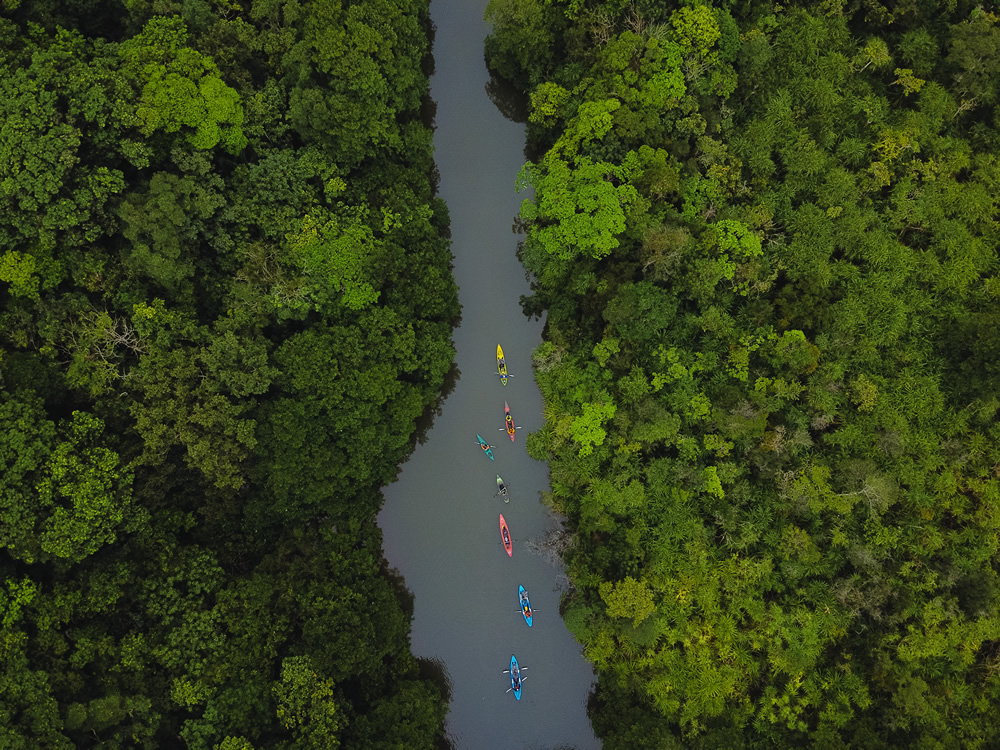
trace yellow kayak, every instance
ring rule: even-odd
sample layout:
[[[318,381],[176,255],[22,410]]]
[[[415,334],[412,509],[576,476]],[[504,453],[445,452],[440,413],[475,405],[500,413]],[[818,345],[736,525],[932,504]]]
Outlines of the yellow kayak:
[[[502,385],[506,385],[508,377],[504,354],[501,346],[497,345],[497,362],[498,372],[501,379]]]

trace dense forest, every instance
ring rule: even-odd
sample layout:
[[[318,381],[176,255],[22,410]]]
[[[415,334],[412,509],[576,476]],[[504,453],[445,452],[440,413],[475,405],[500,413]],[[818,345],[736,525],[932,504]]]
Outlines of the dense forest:
[[[413,444],[416,418],[434,404],[453,357],[451,330],[458,315],[445,208],[437,198],[427,113],[430,31],[427,0],[23,0],[0,3],[0,725],[0,748],[185,748],[430,748],[441,738],[445,698],[409,653],[407,602],[386,573],[375,518],[384,485]]]
[[[607,748],[983,748],[1000,746],[1000,588],[996,574],[1000,541],[1000,264],[998,260],[1000,165],[1000,16],[967,0],[827,0],[821,1],[491,0],[486,51],[490,68],[529,96],[529,154],[517,187],[534,189],[523,205],[523,261],[535,278],[525,312],[547,315],[545,338],[533,361],[547,407],[545,428],[528,439],[531,455],[551,462],[550,505],[568,516],[574,539],[565,554],[573,586],[563,616],[601,676],[590,714]]]

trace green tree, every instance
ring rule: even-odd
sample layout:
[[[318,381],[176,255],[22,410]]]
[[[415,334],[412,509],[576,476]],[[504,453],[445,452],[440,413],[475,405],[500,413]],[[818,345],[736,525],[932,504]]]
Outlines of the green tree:
[[[10,575],[0,587],[0,651],[3,657],[3,666],[0,670],[0,703],[7,718],[0,726],[0,741],[13,750],[26,750],[40,742],[50,747],[68,750],[74,746],[62,732],[63,723],[59,713],[59,705],[54,695],[49,675],[33,667],[28,655],[28,638],[23,631],[26,615],[25,609],[39,594],[39,585],[25,578],[18,581]]]
[[[219,191],[222,181],[217,177],[198,179],[192,176],[179,177],[169,173],[155,173],[150,181],[148,192],[133,191],[119,207],[118,212],[124,224],[122,233],[131,245],[125,252],[125,262],[135,272],[150,279],[159,286],[175,294],[185,286],[190,287],[190,281],[195,275],[200,241],[206,232],[209,220],[225,202]]]
[[[340,746],[338,732],[341,719],[333,698],[334,690],[334,681],[319,677],[308,656],[286,658],[282,663],[281,681],[275,685],[274,691],[277,702],[277,715],[283,726],[291,731],[297,746],[315,748],[336,748]]]
[[[484,16],[492,31],[485,43],[486,55],[490,68],[525,90],[530,90],[547,69],[555,63],[556,31],[553,27],[557,16],[550,8],[550,4],[534,0],[490,0]]]
[[[157,17],[150,20],[139,34],[123,42],[119,48],[123,73],[136,91],[137,102],[133,122],[145,137],[162,130],[167,135],[182,132],[192,148],[210,149],[221,143],[229,153],[239,153],[248,142],[242,131],[244,114],[238,93],[223,82],[214,63],[207,57],[188,46],[188,36],[185,24],[178,17]]]
[[[607,582],[600,585],[600,595],[608,607],[608,614],[613,617],[630,618],[634,626],[638,626],[656,610],[651,591],[641,582],[630,577],[626,578],[615,584]]]
[[[5,469],[3,541],[10,554],[27,562],[56,559],[78,562],[115,540],[122,524],[130,516],[131,474],[122,464],[117,453],[101,444],[104,424],[94,416],[76,411],[71,419],[58,426],[46,418],[41,399],[27,391],[15,396],[4,398],[0,407],[0,418],[6,426],[3,431],[7,437],[2,453]]]
[[[536,190],[535,202],[527,200],[522,203],[521,217],[532,223],[530,238],[550,254],[566,260],[581,255],[597,258],[605,257],[620,245],[619,237],[626,229],[627,211],[638,198],[638,191],[629,181],[637,168],[634,155],[621,166],[598,162],[582,156],[574,166],[555,155],[545,157],[539,166],[526,165],[519,176],[518,189],[531,185]]]
[[[364,270],[378,252],[378,245],[370,228],[360,221],[358,216],[316,218],[308,215],[303,219],[301,231],[288,236],[290,248],[308,280],[307,286],[304,292],[310,300],[309,305],[315,309],[323,309],[339,297],[350,310],[359,310],[376,302],[379,294],[366,279]]]

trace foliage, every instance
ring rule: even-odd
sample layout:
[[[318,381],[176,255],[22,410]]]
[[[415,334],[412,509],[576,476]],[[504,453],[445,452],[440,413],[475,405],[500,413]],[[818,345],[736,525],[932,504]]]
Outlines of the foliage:
[[[409,451],[416,420],[436,399],[454,354],[450,339],[458,308],[447,238],[447,211],[434,194],[430,131],[421,121],[430,25],[426,2],[128,2],[2,3],[0,14],[0,494],[0,746],[7,748],[156,748],[433,747],[441,738],[445,706],[439,687],[422,677],[408,646],[409,621],[384,570],[377,527],[378,490]]]
[[[524,0],[516,17],[544,23],[556,54],[544,60],[519,54],[511,4],[493,2],[489,66],[523,86],[532,103],[528,139],[539,154],[520,174],[536,191],[522,209],[527,231],[522,257],[535,282],[526,310],[547,313],[545,340],[535,356],[536,376],[546,403],[546,426],[529,440],[532,455],[550,461],[553,505],[567,514],[575,538],[565,558],[574,587],[564,603],[566,621],[601,674],[591,716],[607,747],[992,747],[1000,741],[992,716],[1000,699],[998,671],[997,426],[997,155],[995,14],[963,3],[681,4]],[[645,108],[642,91],[670,91]]]

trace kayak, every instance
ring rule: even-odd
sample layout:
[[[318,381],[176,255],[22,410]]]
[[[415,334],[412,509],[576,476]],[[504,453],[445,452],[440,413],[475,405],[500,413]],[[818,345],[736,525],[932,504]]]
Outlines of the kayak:
[[[508,403],[505,400],[505,425],[506,431],[513,443],[515,439],[516,428],[515,428]]]
[[[509,557],[512,557],[512,542],[507,524],[503,514],[500,514],[499,519],[502,540],[505,550]]]
[[[507,489],[500,475],[497,475],[497,479],[496,479],[498,490],[497,494],[502,496],[505,502],[505,503],[509,503],[509,497]]]
[[[528,626],[531,627],[533,616],[532,611],[528,597],[524,587],[519,585],[518,595],[521,612]]]
[[[510,668],[511,686],[514,693],[514,697],[519,701],[521,698],[521,693],[522,683],[520,673],[520,669],[516,658],[512,653],[510,664]]]
[[[481,436],[477,434],[477,438],[480,445],[483,450],[490,459],[495,461],[491,446],[486,443]]]
[[[508,377],[503,350],[499,344],[497,347],[497,364],[499,376],[500,376],[502,385],[506,386]]]

